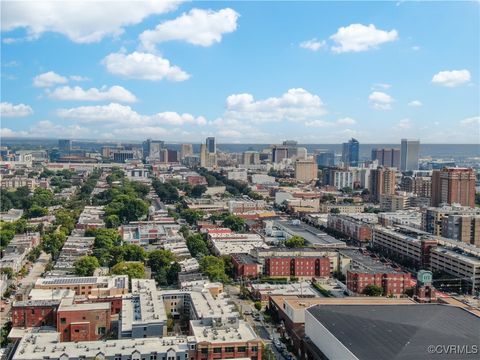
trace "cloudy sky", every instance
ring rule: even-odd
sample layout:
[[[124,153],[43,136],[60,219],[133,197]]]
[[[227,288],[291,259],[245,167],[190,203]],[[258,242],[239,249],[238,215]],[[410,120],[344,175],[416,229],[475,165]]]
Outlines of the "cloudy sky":
[[[82,1],[65,5],[65,1],[7,1],[1,0],[1,131],[2,137],[70,137],[75,139],[136,140],[151,138],[173,141],[198,142],[213,134],[221,142],[275,143],[288,138],[304,143],[340,143],[353,136],[365,143],[399,142],[402,137],[420,138],[424,143],[475,143],[479,141],[480,118],[479,114],[480,6],[478,1],[454,2],[248,2]]]

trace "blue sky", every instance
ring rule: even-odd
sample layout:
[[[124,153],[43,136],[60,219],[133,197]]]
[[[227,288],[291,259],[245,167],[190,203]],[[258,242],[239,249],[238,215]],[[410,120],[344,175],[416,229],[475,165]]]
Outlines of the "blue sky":
[[[173,3],[144,1],[120,2],[86,2],[64,6],[58,1],[50,2],[2,1],[1,118],[2,137],[64,137],[109,140],[141,140],[148,137],[179,142],[198,142],[213,134],[221,142],[276,143],[288,138],[304,143],[340,143],[353,136],[365,143],[391,143],[405,137],[420,138],[423,143],[476,143],[479,139],[480,120],[479,115],[480,6],[478,2],[182,2]]]

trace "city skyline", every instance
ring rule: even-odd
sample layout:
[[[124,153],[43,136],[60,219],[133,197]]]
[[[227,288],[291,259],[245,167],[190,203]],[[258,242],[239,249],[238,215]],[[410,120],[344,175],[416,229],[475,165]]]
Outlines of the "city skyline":
[[[341,2],[281,3],[235,2],[117,3],[115,9],[105,11],[106,2],[78,4],[75,17],[55,2],[28,3],[2,1],[2,125],[1,137],[96,139],[100,141],[140,141],[149,138],[181,143],[200,143],[212,135],[218,143],[278,143],[287,138],[306,144],[331,144],[342,143],[353,137],[363,144],[398,144],[401,138],[419,138],[422,144],[473,144],[478,142],[479,116],[478,101],[479,23],[478,2],[435,3],[400,2],[362,3]]]

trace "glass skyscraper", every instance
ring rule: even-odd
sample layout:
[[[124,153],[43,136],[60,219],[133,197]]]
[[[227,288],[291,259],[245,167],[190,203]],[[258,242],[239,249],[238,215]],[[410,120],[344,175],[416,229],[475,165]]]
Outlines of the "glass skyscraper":
[[[359,141],[353,138],[348,142],[343,144],[342,153],[342,160],[344,164],[344,166],[348,166],[357,167],[359,163]]]
[[[400,170],[402,171],[419,170],[419,159],[420,141],[418,140],[401,139],[401,149]]]

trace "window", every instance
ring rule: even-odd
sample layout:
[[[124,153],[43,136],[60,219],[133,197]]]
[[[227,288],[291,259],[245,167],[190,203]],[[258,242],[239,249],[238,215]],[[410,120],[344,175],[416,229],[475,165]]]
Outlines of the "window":
[[[252,350],[253,352],[257,352],[258,351],[258,347],[256,346],[252,346]]]
[[[35,314],[35,310],[33,307],[31,310],[31,314],[34,315]]]
[[[207,354],[208,352],[208,348],[202,348],[201,351],[202,354]]]
[[[100,335],[105,335],[106,333],[106,327],[98,327],[97,330],[97,334]]]
[[[60,320],[61,324],[66,324],[66,318],[61,318]]]
[[[75,333],[79,333],[79,329],[75,329],[74,331]]]
[[[246,347],[244,346],[239,346],[237,349],[238,352],[246,352]]]
[[[234,352],[234,347],[226,347],[225,350],[225,352],[230,353]]]
[[[215,348],[214,349],[214,353],[221,353],[222,352],[222,348],[218,347],[217,347]]]

